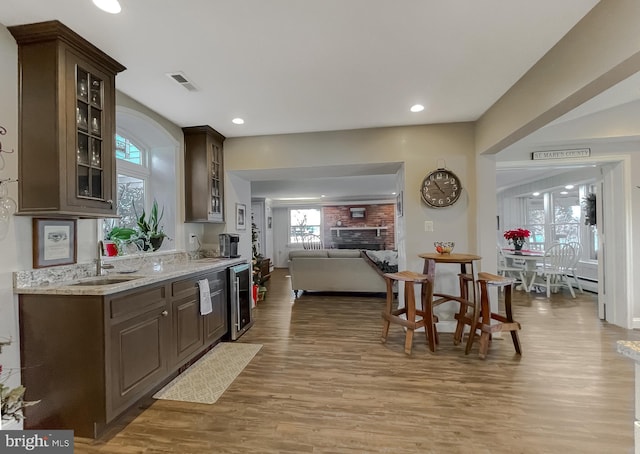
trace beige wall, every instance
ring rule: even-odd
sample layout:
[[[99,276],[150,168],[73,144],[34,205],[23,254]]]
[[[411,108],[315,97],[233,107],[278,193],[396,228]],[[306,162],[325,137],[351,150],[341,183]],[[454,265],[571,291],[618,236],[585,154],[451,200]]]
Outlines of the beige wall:
[[[402,224],[405,228],[399,247],[400,263],[410,269],[418,271],[422,270],[422,262],[417,256],[420,252],[433,251],[433,241],[456,241],[456,251],[476,252],[477,246],[475,240],[475,171],[474,127],[472,123],[446,124],[398,127],[237,138],[229,138],[225,143],[225,167],[228,172],[239,170],[290,169],[293,174],[296,168],[318,166],[334,166],[355,164],[400,162],[404,163],[404,187],[397,188],[404,191],[404,215]],[[459,202],[451,208],[441,209],[427,208],[421,200],[419,189],[426,174],[443,163],[460,177],[465,190]],[[434,221],[434,232],[424,232],[424,220]],[[454,285],[453,278],[448,282],[441,281],[444,286]]]
[[[584,102],[640,70],[640,3],[636,0],[601,0],[599,4],[538,62],[500,99],[477,122],[476,148],[478,153],[496,153],[578,106]]]

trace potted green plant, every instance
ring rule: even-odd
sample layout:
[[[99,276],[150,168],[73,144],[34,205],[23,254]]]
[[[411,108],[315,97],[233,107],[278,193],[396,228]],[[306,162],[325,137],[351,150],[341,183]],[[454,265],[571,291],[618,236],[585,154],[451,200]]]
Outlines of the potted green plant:
[[[262,277],[261,272],[261,263],[263,259],[263,255],[260,253],[259,230],[255,222],[252,213],[252,230],[251,234],[252,240],[252,256],[253,294],[255,302],[264,299],[264,295],[266,292],[266,288],[261,286]]]
[[[159,213],[158,203],[155,199],[150,212],[148,218],[144,209],[141,215],[137,219],[138,236],[144,241],[144,245],[143,249],[146,251],[150,249],[154,251],[160,248],[166,235],[163,231],[160,222],[164,214],[164,206]]]
[[[123,227],[115,226],[105,235],[105,239],[104,243],[105,249],[104,253],[108,256],[116,255],[120,251],[122,250],[122,243],[137,239],[138,233],[135,229]],[[108,245],[113,244],[114,246],[113,248]],[[112,253],[114,248],[116,253]]]
[[[12,374],[12,370],[5,371],[0,363],[0,430],[2,427],[2,421],[8,422],[13,420],[18,421],[24,419],[24,415],[23,411],[26,407],[34,405],[41,401],[25,401],[24,396],[26,389],[22,384],[12,388],[6,382]],[[11,340],[7,341],[0,341],[0,353],[3,346],[7,346],[11,344]]]

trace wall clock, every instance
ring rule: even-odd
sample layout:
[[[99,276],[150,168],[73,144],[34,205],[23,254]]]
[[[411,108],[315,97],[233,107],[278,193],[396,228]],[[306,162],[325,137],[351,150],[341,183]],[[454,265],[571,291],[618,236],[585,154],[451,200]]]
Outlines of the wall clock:
[[[444,168],[439,168],[427,174],[422,183],[421,192],[422,199],[428,206],[436,208],[452,206],[459,198],[462,190],[461,180],[451,171]]]

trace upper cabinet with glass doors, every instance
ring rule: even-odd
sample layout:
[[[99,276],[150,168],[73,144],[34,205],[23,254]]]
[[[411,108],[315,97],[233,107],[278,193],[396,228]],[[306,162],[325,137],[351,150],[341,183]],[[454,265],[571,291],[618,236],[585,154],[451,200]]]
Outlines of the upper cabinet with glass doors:
[[[8,27],[18,44],[20,76],[20,95],[19,214],[34,215],[92,217],[116,217],[115,146],[115,77],[124,67],[58,21]]]
[[[185,222],[203,222],[220,223],[224,222],[224,177],[223,144],[225,137],[209,126],[183,127],[185,147]]]

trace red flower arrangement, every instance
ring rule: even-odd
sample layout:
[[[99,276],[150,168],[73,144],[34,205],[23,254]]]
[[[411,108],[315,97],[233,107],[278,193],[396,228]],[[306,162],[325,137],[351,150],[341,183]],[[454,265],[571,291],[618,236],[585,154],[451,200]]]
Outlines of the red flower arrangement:
[[[509,241],[513,241],[517,239],[524,241],[524,239],[530,237],[531,233],[530,231],[526,229],[519,228],[517,229],[509,230],[505,231],[503,235],[505,239]]]

